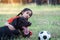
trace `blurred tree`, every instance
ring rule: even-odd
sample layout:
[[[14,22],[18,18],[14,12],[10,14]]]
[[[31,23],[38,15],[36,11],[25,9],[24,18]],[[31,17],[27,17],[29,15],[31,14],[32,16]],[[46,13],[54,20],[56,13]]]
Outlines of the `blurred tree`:
[[[57,4],[60,4],[60,0],[57,0]]]
[[[35,0],[32,0],[33,3],[35,3]]]
[[[8,0],[1,0],[1,3],[8,3]]]
[[[36,0],[36,4],[39,5],[43,4],[42,3],[42,0]]]

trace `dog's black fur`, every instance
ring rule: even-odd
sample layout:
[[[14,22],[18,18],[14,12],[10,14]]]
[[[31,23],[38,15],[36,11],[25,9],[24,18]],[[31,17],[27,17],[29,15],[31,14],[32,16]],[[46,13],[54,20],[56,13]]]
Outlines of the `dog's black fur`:
[[[23,28],[21,27],[24,26],[26,27],[31,25],[32,24],[25,19],[26,18],[21,17],[14,19],[12,23],[9,24],[13,25],[16,30],[11,30],[6,26],[1,27],[0,30],[0,40],[5,40],[12,39],[13,40],[14,36],[16,35],[16,36],[20,35],[20,32],[18,31],[19,29],[22,33]]]

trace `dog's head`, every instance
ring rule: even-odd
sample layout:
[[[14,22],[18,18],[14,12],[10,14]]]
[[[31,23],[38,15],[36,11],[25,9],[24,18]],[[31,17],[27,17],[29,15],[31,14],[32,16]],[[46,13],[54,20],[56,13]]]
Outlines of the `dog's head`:
[[[15,18],[11,24],[17,29],[19,29],[23,27],[23,26],[27,27],[31,25],[31,23],[29,21],[22,17],[19,18],[16,19]]]
[[[23,36],[24,34],[23,30],[24,30],[23,26],[26,27],[30,26],[31,24],[29,21],[22,17],[19,18],[16,19],[15,18],[11,24],[16,28],[14,29],[19,29],[21,32],[22,34],[23,32]]]

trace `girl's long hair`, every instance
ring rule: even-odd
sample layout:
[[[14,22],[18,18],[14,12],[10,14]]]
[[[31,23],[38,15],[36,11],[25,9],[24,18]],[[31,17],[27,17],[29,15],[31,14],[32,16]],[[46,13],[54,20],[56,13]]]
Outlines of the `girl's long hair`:
[[[32,15],[33,14],[31,9],[27,8],[26,8],[22,10],[17,16],[24,14],[21,12],[30,11],[31,11],[31,17]]]

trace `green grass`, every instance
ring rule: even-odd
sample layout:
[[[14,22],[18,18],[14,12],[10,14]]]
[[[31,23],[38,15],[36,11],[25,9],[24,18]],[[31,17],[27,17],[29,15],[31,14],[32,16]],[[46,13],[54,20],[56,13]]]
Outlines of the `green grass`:
[[[22,7],[21,8],[23,8],[27,7],[32,9],[34,14],[33,15],[29,20],[31,23],[32,21],[32,24],[30,28],[29,26],[30,29],[33,33],[32,37],[31,35],[31,40],[37,40],[38,34],[40,31],[44,31],[45,30],[50,32],[52,36],[52,39],[50,40],[60,40],[60,6],[58,5],[54,6],[50,5],[43,5],[39,6],[33,5],[35,6],[31,5],[32,6],[27,5]],[[17,14],[0,14],[0,26],[3,26],[6,21],[10,18],[16,15]],[[13,7],[15,6],[11,7],[14,9],[18,8],[20,10],[19,8],[21,7],[20,6],[16,7],[18,6]],[[23,38],[22,38],[22,40],[27,40]],[[17,11],[18,11],[18,10],[17,9]],[[16,11],[16,13],[17,13],[17,12]]]
[[[34,40],[32,39],[36,40],[37,40],[38,35],[39,31],[41,31],[45,30],[50,32],[52,36],[52,40],[59,40],[60,38],[60,15],[54,15],[56,14],[54,13],[50,14],[50,12],[48,15],[47,12],[45,12],[44,13],[47,13],[45,15],[43,14],[43,11],[42,13],[38,14],[33,14],[33,16],[29,19],[32,23],[32,26],[28,28],[30,28],[31,31],[32,29],[33,34],[31,40]],[[11,17],[12,16],[14,16],[14,14],[12,15],[5,15],[1,14],[0,17],[0,26],[3,26],[7,19]],[[53,15],[51,14],[55,14]],[[58,13],[58,12],[57,11],[57,13]],[[2,22],[2,20],[3,20],[3,21]],[[35,39],[35,38],[36,38],[37,39]]]

